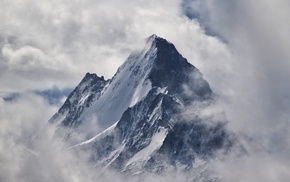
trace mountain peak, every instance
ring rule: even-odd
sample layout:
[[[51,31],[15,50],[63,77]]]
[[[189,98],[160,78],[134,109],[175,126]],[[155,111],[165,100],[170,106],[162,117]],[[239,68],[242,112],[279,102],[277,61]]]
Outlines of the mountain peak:
[[[152,34],[152,35],[147,38],[146,37],[147,42],[151,42],[158,38],[161,38],[159,37],[155,34]]]
[[[211,157],[213,152],[231,145],[231,140],[220,123],[208,126],[197,117],[183,117],[183,113],[192,102],[209,102],[214,95],[207,82],[197,68],[192,65],[180,54],[172,43],[154,34],[147,38],[147,46],[142,50],[131,54],[119,69],[112,79],[107,80],[94,74],[87,73],[85,77],[67,99],[63,106],[50,121],[70,130],[64,130],[64,136],[78,148],[92,151],[90,159],[97,167],[104,166],[134,174],[147,171],[154,172],[180,167],[184,169],[191,169],[196,157],[203,158]],[[82,134],[75,137],[74,133]]]
[[[99,77],[97,74],[93,73],[91,73],[87,72],[83,80],[86,79],[90,79],[101,80],[105,81],[104,76]]]
[[[148,44],[153,44],[158,48],[162,47],[163,44],[163,46],[166,45],[172,45],[174,48],[174,45],[165,39],[156,35],[157,34],[153,34],[147,38],[146,41]]]
[[[212,93],[208,83],[202,77],[201,73],[182,56],[177,50],[173,44],[164,39],[154,34],[147,38],[147,46],[141,51],[137,51],[131,54],[124,63],[120,67],[112,79],[106,80],[102,77],[98,77],[96,74],[88,73],[68,98],[64,105],[54,117],[51,121],[57,121],[65,126],[72,126],[78,128],[78,132],[87,133],[86,137],[90,137],[98,132],[94,127],[90,127],[91,131],[86,127],[92,123],[96,123],[100,128],[105,129],[120,119],[126,110],[134,106],[145,98],[150,93],[157,93],[161,90],[166,93],[177,96],[180,101],[185,104],[194,99],[201,100],[211,97]],[[192,91],[191,95],[184,94],[184,85],[187,85],[188,89]]]
[[[153,65],[149,75],[148,76],[153,86],[162,88],[166,86],[169,92],[179,92],[183,90],[184,85],[179,83],[187,83],[191,82],[192,87],[191,90],[193,90],[198,97],[208,96],[212,94],[212,92],[207,82],[203,80],[202,75],[197,68],[196,68],[191,64],[181,55],[173,44],[165,39],[160,37],[154,34],[147,38],[147,42],[150,46],[150,48],[145,55],[151,55],[154,53],[155,56],[153,60],[149,58],[149,61],[153,62]],[[203,83],[199,85],[197,83]]]
[[[195,67],[188,63],[188,62],[178,51],[174,45],[170,42],[163,38],[156,35],[157,34],[152,34],[151,36],[146,39],[147,47],[145,47],[145,52],[147,51],[146,55],[147,54],[153,54],[156,56],[155,63],[159,68],[163,68],[167,70],[171,68],[172,70],[181,66],[184,66]],[[150,47],[150,49],[147,48]]]

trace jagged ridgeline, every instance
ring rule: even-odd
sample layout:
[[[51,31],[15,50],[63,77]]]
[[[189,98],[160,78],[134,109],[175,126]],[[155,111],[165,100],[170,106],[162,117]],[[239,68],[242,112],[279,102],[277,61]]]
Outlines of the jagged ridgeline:
[[[201,102],[210,103],[214,95],[209,85],[198,69],[192,65],[178,52],[173,44],[162,38],[152,34],[146,41],[146,45],[143,50],[132,53],[118,70],[112,79],[107,80],[94,74],[87,73],[80,83],[69,96],[57,113],[51,118],[50,122],[55,123],[61,128],[69,128],[69,132],[79,133],[85,136],[84,141],[76,144],[74,148],[92,151],[91,162],[97,166],[105,168],[109,167],[121,171],[136,174],[148,171],[157,173],[168,170],[176,169],[189,170],[194,166],[197,158],[206,161],[210,160],[218,151],[226,151],[231,148],[233,140],[225,129],[223,122],[212,122],[201,118],[197,115],[184,117],[184,111]]]

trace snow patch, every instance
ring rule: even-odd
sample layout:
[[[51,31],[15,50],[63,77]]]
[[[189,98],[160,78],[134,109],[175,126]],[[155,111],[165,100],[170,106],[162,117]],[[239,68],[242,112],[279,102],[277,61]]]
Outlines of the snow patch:
[[[80,99],[78,105],[83,105],[84,103],[91,94],[89,93],[88,93]]]
[[[126,166],[127,166],[135,162],[142,161],[148,161],[153,153],[159,149],[162,145],[167,135],[168,131],[168,130],[163,127],[159,127],[157,131],[152,137],[152,139],[149,145],[137,153],[128,161]]]
[[[139,84],[136,89],[136,90],[133,95],[132,98],[131,102],[129,106],[130,107],[134,106],[136,104],[144,98],[149,92],[152,88],[151,83],[149,79],[147,79],[143,84]]]
[[[157,121],[158,117],[161,117],[162,112],[161,114],[161,108],[160,110],[163,100],[160,100],[157,106],[155,107],[150,116],[148,119],[148,121],[152,121],[153,119],[153,121]],[[151,127],[154,123],[155,122],[152,122],[151,125]]]
[[[112,163],[117,159],[125,147],[125,143],[124,145],[122,145],[119,147],[109,155],[110,156],[106,158],[101,161],[100,163],[106,164],[105,167],[106,168],[110,166],[111,164]]]
[[[97,122],[96,125],[102,128],[106,128],[120,119],[125,110],[133,106],[144,98],[152,88],[151,83],[148,77],[152,69],[156,56],[157,51],[156,46],[148,45],[143,51],[130,55],[124,64],[119,68],[117,72],[112,79],[109,85],[106,86],[101,93],[101,96],[97,99],[93,101],[92,106],[85,110],[80,117],[83,123],[79,128],[80,132],[87,133],[92,133],[92,128],[88,128],[86,123]]]
[[[158,87],[157,90],[157,95],[161,93],[166,95],[168,92],[167,87],[163,87],[163,88]]]
[[[90,139],[76,145],[70,148],[78,147],[81,146],[86,145],[95,141],[104,136],[106,136],[112,132],[115,128],[117,124],[119,121],[117,121],[117,122],[102,132],[95,136]]]

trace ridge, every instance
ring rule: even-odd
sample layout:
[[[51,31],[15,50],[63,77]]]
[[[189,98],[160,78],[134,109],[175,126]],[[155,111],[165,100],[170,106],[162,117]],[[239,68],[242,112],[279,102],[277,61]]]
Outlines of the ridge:
[[[90,138],[118,121],[126,110],[130,107],[132,107],[145,98],[152,89],[161,90],[177,96],[177,100],[184,104],[190,103],[192,99],[200,100],[212,97],[212,92],[207,82],[202,78],[202,74],[179,53],[173,44],[155,34],[146,39],[147,44],[143,50],[132,53],[122,65],[118,69],[113,78],[105,81],[104,77],[99,77],[93,73],[87,73],[79,84],[69,96],[58,112],[54,115],[50,121],[54,123],[59,123],[64,126],[76,127],[78,132],[87,133],[86,137]],[[189,95],[184,93],[185,85],[193,92]],[[101,130],[95,130],[91,125],[97,125]]]
[[[90,107],[94,99],[98,99],[100,96],[101,91],[104,87],[108,81],[109,80],[105,80],[103,76],[100,77],[96,75],[98,74],[88,72],[75,89],[71,92],[61,108],[59,109],[57,113],[55,113],[49,121],[50,122],[59,124],[63,126],[77,127],[80,123],[76,121],[79,115],[80,116],[81,115],[85,108]]]
[[[150,172],[159,173],[168,169],[174,169],[181,168],[186,170],[192,168],[196,158],[206,159],[214,156],[215,151],[230,148],[232,139],[225,130],[222,121],[209,124],[197,116],[189,117],[183,115],[187,108],[194,102],[208,103],[213,99],[214,95],[209,85],[198,69],[189,63],[178,51],[173,44],[154,34],[146,39],[146,45],[143,50],[132,53],[118,69],[112,79],[108,80],[88,72],[79,84],[66,100],[64,104],[51,120],[60,127],[71,129],[65,134],[75,150],[90,150],[90,160],[96,167],[107,168],[112,168],[120,172],[125,172],[131,174],[140,174],[144,172]],[[77,139],[71,138],[72,133],[77,133]],[[85,137],[79,139],[78,134]]]
[[[186,107],[193,102],[212,100],[213,94],[207,82],[197,68],[190,64],[177,50],[173,44],[164,39],[154,34],[146,39],[147,43],[143,50],[132,53],[118,69],[112,79],[107,80],[92,73],[87,73],[80,83],[70,95],[58,112],[54,115],[51,121],[60,125],[60,127],[69,128],[71,132],[79,133],[85,138],[79,138],[72,142],[73,146],[87,147],[94,144],[93,151],[98,153],[93,160],[97,162],[100,159],[105,159],[109,157],[101,153],[109,154],[113,152],[117,152],[120,156],[111,160],[110,166],[118,167],[121,162],[124,169],[130,168],[133,164],[132,160],[137,159],[140,154],[141,150],[147,148],[153,138],[161,139],[171,147],[168,141],[168,136],[174,136],[174,128],[179,128],[175,125],[181,121],[176,115],[180,115],[181,109]],[[151,144],[155,149],[145,151],[156,152],[164,148],[162,141],[158,145]],[[112,126],[111,132],[106,132],[100,135],[103,131]],[[126,166],[126,161],[132,159],[130,165]],[[111,150],[104,151],[105,144]],[[114,141],[114,145],[109,144],[109,139]],[[69,132],[64,136],[72,136]],[[126,154],[127,150],[130,150],[130,154]],[[150,156],[146,156],[149,162]],[[81,143],[86,145],[77,145]],[[115,151],[119,148],[120,151]]]

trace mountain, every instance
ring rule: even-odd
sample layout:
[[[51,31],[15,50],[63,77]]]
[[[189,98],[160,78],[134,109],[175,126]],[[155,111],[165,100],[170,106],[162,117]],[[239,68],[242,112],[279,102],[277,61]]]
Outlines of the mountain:
[[[118,70],[112,79],[107,80],[94,74],[87,73],[80,83],[69,96],[57,113],[51,118],[50,122],[58,124],[60,128],[67,128],[67,139],[70,140],[72,132],[82,134],[84,141],[75,144],[72,148],[90,151],[92,153],[90,160],[95,166],[103,168],[112,168],[118,171],[133,174],[148,172],[158,173],[170,170],[191,170],[198,160],[207,161],[215,157],[215,153],[226,152],[233,146],[234,139],[224,128],[225,123],[220,121],[213,121],[209,118],[203,118],[193,112],[186,112],[197,110],[208,105],[214,100],[215,96],[208,83],[203,77],[199,70],[192,65],[178,52],[173,44],[162,38],[153,35],[146,39],[146,45],[143,50],[132,53]]]

